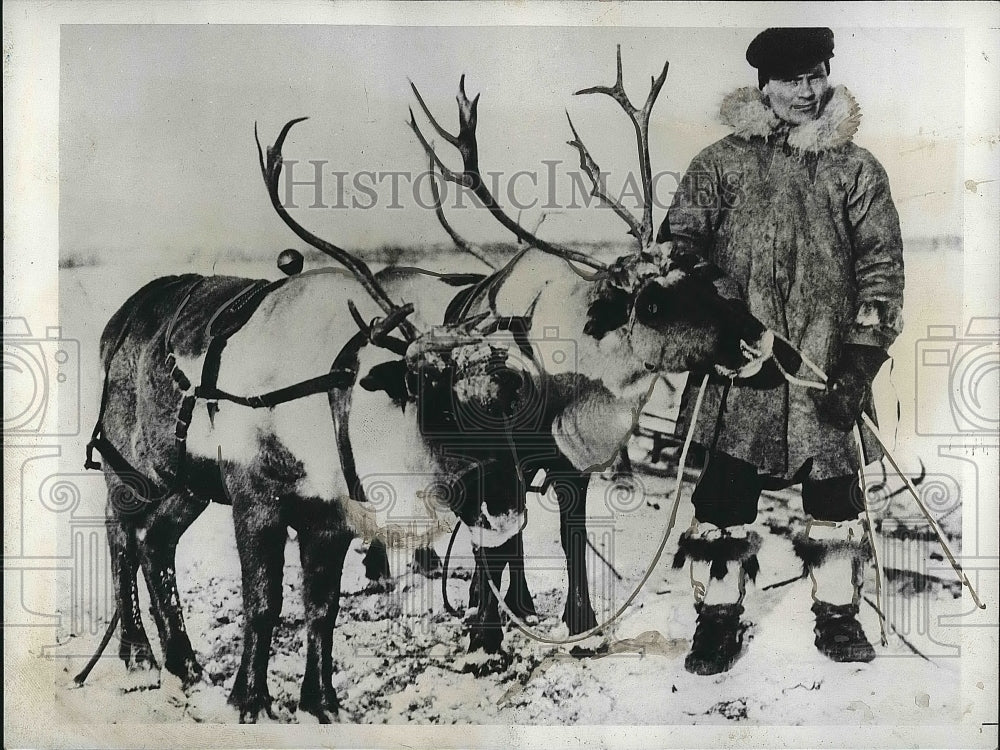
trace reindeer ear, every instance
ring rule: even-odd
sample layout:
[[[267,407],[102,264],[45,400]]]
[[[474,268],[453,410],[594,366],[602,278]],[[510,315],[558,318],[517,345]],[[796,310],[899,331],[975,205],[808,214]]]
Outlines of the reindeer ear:
[[[614,287],[609,287],[602,292],[602,296],[595,300],[588,309],[588,320],[584,328],[584,333],[593,337],[599,341],[609,332],[623,326],[628,322],[629,314],[629,294],[624,290]]]
[[[402,408],[406,405],[408,394],[406,384],[407,368],[405,360],[391,360],[374,366],[359,382],[362,388],[371,392],[384,391],[392,399],[393,403]]]
[[[681,249],[675,246],[674,251],[668,256],[671,267],[676,268],[693,277],[703,281],[713,282],[726,274],[716,265],[707,261],[699,254],[691,249],[685,248]]]
[[[656,236],[655,241],[656,244],[662,244],[671,240],[671,233],[668,218],[664,218]]]

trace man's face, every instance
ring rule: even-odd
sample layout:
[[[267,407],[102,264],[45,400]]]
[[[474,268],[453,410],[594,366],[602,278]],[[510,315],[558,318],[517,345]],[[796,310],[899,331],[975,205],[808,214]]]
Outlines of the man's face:
[[[826,95],[830,88],[824,63],[819,63],[812,68],[798,75],[780,78],[770,78],[765,88],[772,109],[780,119],[792,125],[798,125],[814,119],[818,116],[826,100]]]

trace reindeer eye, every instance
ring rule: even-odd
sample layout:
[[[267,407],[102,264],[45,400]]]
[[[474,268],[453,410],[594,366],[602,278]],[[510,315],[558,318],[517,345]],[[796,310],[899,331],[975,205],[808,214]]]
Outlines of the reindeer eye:
[[[658,305],[655,303],[650,303],[647,308],[649,315],[655,315],[658,311]]]

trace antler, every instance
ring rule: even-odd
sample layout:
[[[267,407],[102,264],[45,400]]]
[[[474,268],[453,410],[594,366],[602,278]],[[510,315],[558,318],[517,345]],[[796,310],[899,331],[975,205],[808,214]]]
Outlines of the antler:
[[[528,231],[505,213],[482,179],[478,158],[478,144],[476,138],[477,112],[479,94],[470,101],[465,90],[465,75],[460,78],[459,92],[457,97],[460,124],[458,134],[454,135],[443,128],[434,117],[414,84],[410,84],[418,103],[434,129],[442,138],[459,151],[463,162],[463,170],[459,172],[453,171],[446,166],[420,130],[411,106],[409,124],[431,161],[441,172],[445,179],[471,190],[496,219],[519,239],[543,251],[600,271],[605,269],[604,265],[584,254],[566,247],[546,242]]]
[[[369,322],[365,322],[353,300],[348,300],[348,307],[351,314],[359,328],[367,337],[372,344],[389,350],[400,355],[405,355],[408,348],[408,342],[391,337],[389,334],[404,321],[406,317],[414,312],[414,303],[407,303],[391,312],[384,318],[374,318]]]
[[[600,200],[613,209],[615,213],[627,223],[630,228],[628,234],[632,235],[639,244],[641,250],[643,246],[643,230],[636,218],[616,200],[607,194],[603,189],[600,176],[601,170],[580,139],[571,119],[567,111],[567,117],[574,139],[566,143],[578,150],[580,157],[580,166],[592,183],[590,194]]]
[[[575,140],[570,142],[581,154],[581,166],[595,184],[592,194],[610,204],[617,214],[627,221],[630,227],[630,234],[634,234],[640,242],[641,250],[653,245],[652,192],[652,173],[650,160],[648,131],[650,114],[665,81],[670,62],[666,62],[659,76],[651,79],[651,88],[645,103],[641,109],[634,106],[624,90],[622,69],[621,46],[617,45],[617,76],[613,86],[594,86],[577,91],[575,95],[592,94],[604,94],[614,99],[627,114],[635,128],[644,196],[643,217],[639,223],[616,202],[610,200],[599,191],[594,172],[598,172],[596,164],[570,124]]]
[[[382,328],[377,331],[368,330],[369,338],[375,343],[384,340],[389,331],[398,327],[405,338],[411,341],[417,338],[417,331],[405,317],[414,311],[412,305],[400,307],[395,304],[381,286],[365,262],[348,251],[316,236],[297,223],[282,204],[278,194],[278,183],[283,164],[282,147],[291,127],[309,118],[301,117],[286,122],[273,146],[267,148],[266,162],[255,123],[254,132],[262,175],[273,207],[288,227],[305,242],[335,259],[353,273],[368,293],[387,315]],[[392,327],[385,327],[389,322]]]
[[[432,154],[430,158],[431,188],[435,211],[438,220],[457,248],[472,255],[490,268],[496,271],[496,266],[458,234],[449,223],[444,212],[440,191],[437,184],[435,162]]]

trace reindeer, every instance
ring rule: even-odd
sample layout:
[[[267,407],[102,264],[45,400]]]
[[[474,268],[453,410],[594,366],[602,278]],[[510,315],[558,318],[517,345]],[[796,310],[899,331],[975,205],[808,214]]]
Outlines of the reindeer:
[[[270,284],[229,277],[173,276],[155,280],[136,293],[110,320],[100,340],[104,382],[101,413],[90,447],[101,450],[108,489],[107,524],[117,609],[104,643],[121,620],[120,657],[131,675],[155,684],[159,671],[139,614],[136,575],[143,570],[167,668],[189,687],[202,673],[182,620],[174,568],[175,549],[182,534],[211,501],[231,504],[242,571],[244,619],[242,659],[229,698],[245,722],[271,710],[266,675],[271,638],[281,610],[282,559],[287,527],[297,529],[303,571],[308,651],[298,707],[326,723],[339,710],[330,657],[345,554],[362,521],[373,479],[391,474],[396,497],[448,508],[473,532],[480,602],[469,645],[496,650],[502,637],[496,601],[486,579],[498,586],[503,567],[520,555],[518,535],[524,521],[524,476],[544,467],[556,476],[572,582],[565,618],[572,629],[585,629],[593,619],[582,561],[583,501],[590,468],[574,448],[571,426],[599,404],[634,404],[662,371],[714,368],[733,375],[766,332],[744,307],[720,296],[711,282],[716,272],[691,258],[660,259],[652,239],[651,204],[631,229],[639,250],[607,267],[581,253],[546,242],[509,217],[486,188],[479,171],[475,131],[478,97],[469,101],[462,81],[459,91],[460,131],[456,137],[430,122],[463,156],[463,171],[448,171],[411,118],[417,138],[445,177],[470,188],[504,227],[530,246],[497,273],[463,289],[448,308],[444,330],[430,328],[438,312],[399,303],[357,255],[314,235],[292,218],[277,196],[284,140],[299,119],[288,122],[266,154],[257,141],[260,166],[274,210],[299,238],[346,266],[353,278],[321,268]],[[578,345],[573,361],[547,360],[534,337],[542,321]],[[648,198],[649,178],[646,124],[666,67],[636,122]],[[585,170],[593,178],[597,167],[576,138]],[[487,414],[489,423],[462,421],[462,413]]]
[[[723,274],[698,256],[674,253],[667,236],[654,237],[652,173],[648,133],[651,113],[665,81],[669,62],[653,80],[644,104],[637,108],[624,90],[621,47],[617,47],[615,84],[582,89],[576,95],[600,94],[611,97],[627,115],[635,133],[643,196],[641,217],[637,217],[605,190],[599,167],[566,113],[574,147],[591,185],[591,194],[625,222],[635,249],[606,266],[581,253],[548,242],[529,232],[504,212],[481,176],[476,135],[479,95],[469,99],[462,76],[458,94],[459,128],[457,134],[442,128],[412,81],[413,96],[435,132],[460,153],[462,170],[450,170],[423,133],[411,107],[409,125],[426,153],[432,172],[439,170],[444,179],[472,192],[501,225],[529,248],[443,309],[422,302],[418,313],[426,322],[453,325],[482,318],[481,329],[493,331],[501,320],[536,347],[545,347],[547,330],[574,344],[575,355],[557,363],[537,350],[534,357],[545,369],[547,418],[538,419],[531,430],[522,425],[511,430],[520,466],[518,491],[523,493],[536,470],[545,469],[545,486],[553,488],[560,510],[560,536],[568,571],[568,589],[562,619],[572,637],[596,629],[597,623],[590,599],[585,555],[586,535],[585,501],[591,474],[611,467],[631,434],[636,418],[660,375],[703,368],[721,350],[729,356],[713,363],[718,374],[760,384],[777,385],[773,361],[760,365],[771,351],[760,346],[752,357],[743,342],[756,342],[761,333],[738,300],[721,297],[713,285]],[[508,542],[506,553],[511,575],[506,604],[513,614],[524,617],[535,615],[533,600],[524,578],[520,534]],[[385,287],[402,298],[428,300],[448,298],[433,288],[443,282],[434,276],[386,270]],[[481,257],[446,221],[435,180],[431,181],[435,209],[445,230],[459,248]],[[501,642],[497,629],[473,631],[471,646],[496,652]],[[496,604],[481,597],[479,559],[470,590],[470,603],[481,612]],[[774,356],[793,372],[798,368],[797,356],[779,341]],[[714,340],[709,331],[713,322],[743,320],[747,326],[722,326],[723,340]],[[666,331],[657,322],[668,319],[672,322]]]

